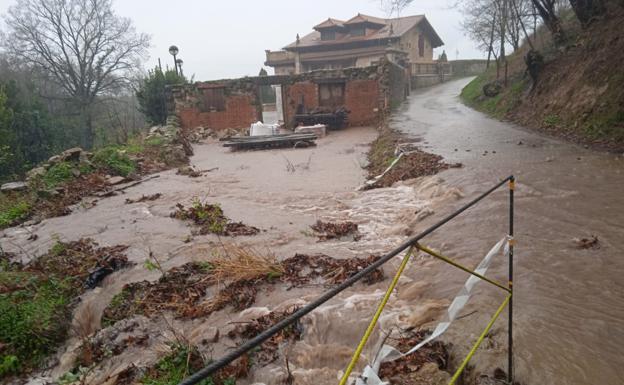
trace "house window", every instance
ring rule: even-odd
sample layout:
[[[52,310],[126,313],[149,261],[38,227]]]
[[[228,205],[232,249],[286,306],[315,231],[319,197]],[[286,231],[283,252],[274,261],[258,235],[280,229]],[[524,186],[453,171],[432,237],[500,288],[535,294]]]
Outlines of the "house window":
[[[336,35],[335,31],[322,31],[321,34],[321,40],[325,41],[328,40],[335,40]]]
[[[365,34],[365,30],[363,27],[359,28],[360,27],[351,29],[350,34],[352,36],[364,36]]]
[[[201,108],[202,112],[223,111],[225,110],[225,87],[220,87],[218,88],[207,88],[203,89],[203,104]]]
[[[418,38],[418,52],[420,57],[424,57],[425,45],[425,40],[423,35],[419,35]]]
[[[343,106],[345,102],[344,97],[345,83],[325,83],[319,84],[319,105],[322,107],[328,107],[335,108],[339,106]]]

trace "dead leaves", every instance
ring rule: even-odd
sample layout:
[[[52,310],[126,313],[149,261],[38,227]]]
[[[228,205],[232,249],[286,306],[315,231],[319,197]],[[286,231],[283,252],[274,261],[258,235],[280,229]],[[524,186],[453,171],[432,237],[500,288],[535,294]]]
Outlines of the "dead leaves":
[[[248,308],[254,304],[258,293],[269,285],[284,283],[295,286],[311,283],[332,284],[339,284],[376,261],[379,257],[371,256],[367,258],[336,259],[323,255],[308,255],[298,254],[273,267],[256,270],[256,274],[244,274],[224,275],[219,273],[223,268],[218,260],[211,262],[193,262],[169,270],[156,282],[145,281],[127,284],[104,311],[103,318],[106,322],[114,322],[138,314],[149,316],[165,311],[173,312],[177,318],[193,318],[204,317],[230,306],[237,311]],[[368,285],[383,280],[383,272],[379,268],[363,279]],[[228,266],[227,271],[233,270]]]
[[[314,225],[310,226],[320,241],[324,241],[332,239],[344,237],[352,234],[354,241],[358,241],[361,237],[356,223],[348,221],[344,222],[325,222],[318,220]]]

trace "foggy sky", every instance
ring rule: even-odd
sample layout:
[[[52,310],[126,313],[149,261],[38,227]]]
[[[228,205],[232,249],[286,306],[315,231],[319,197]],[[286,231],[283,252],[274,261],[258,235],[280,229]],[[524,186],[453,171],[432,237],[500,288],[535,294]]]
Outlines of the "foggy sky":
[[[195,75],[195,80],[205,80],[257,75],[265,60],[265,49],[277,50],[294,41],[297,33],[302,36],[312,31],[313,26],[330,17],[346,20],[359,13],[380,17],[388,16],[380,7],[380,0],[273,0],[269,1],[249,0],[181,0],[175,1],[153,0],[115,0],[115,7],[118,14],[132,19],[138,31],[152,35],[150,57],[144,66],[148,68],[154,67],[160,57],[164,65],[172,66],[173,61],[167,49],[172,43],[180,48],[179,57],[183,59],[185,75]],[[481,58],[485,56],[475,48],[475,44],[466,37],[460,29],[462,16],[459,10],[448,6],[456,0],[415,0],[400,16],[424,13],[445,44],[434,52],[434,58],[445,49],[450,60],[455,59]],[[0,13],[4,16],[11,5],[15,4],[16,0],[0,0]]]

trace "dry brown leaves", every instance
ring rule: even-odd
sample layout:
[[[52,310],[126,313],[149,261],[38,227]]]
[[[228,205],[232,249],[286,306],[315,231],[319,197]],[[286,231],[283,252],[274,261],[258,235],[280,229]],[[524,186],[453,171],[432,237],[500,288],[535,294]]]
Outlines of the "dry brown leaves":
[[[229,222],[225,227],[225,231],[224,235],[233,236],[250,236],[257,235],[261,230],[256,227],[244,224],[241,222]]]
[[[441,341],[435,341],[424,346],[416,352],[393,361],[382,363],[379,372],[380,378],[389,378],[392,384],[404,384],[411,373],[417,372],[427,363],[436,363],[440,369],[446,369],[449,362],[449,353],[446,346]],[[410,333],[410,335],[397,339],[393,344],[399,351],[407,351],[425,339],[431,333],[428,331],[418,331]]]
[[[133,283],[125,286],[123,290],[104,311],[103,318],[106,322],[114,322],[136,314],[148,316],[165,311],[173,312],[177,318],[194,318],[207,316],[214,312],[230,306],[238,312],[253,305],[259,291],[268,285],[279,283],[287,283],[293,286],[311,283],[339,284],[377,260],[374,256],[364,259],[355,258],[340,260],[323,255],[310,256],[299,254],[280,263],[274,261],[267,257],[254,257],[248,249],[240,249],[240,254],[203,263],[192,262],[168,271],[158,281],[151,283],[147,281]],[[365,283],[369,284],[383,280],[383,272],[378,269],[364,279]]]
[[[356,223],[348,221],[344,222],[325,222],[318,220],[314,225],[310,226],[320,241],[325,241],[330,239],[339,238],[350,235],[353,235],[353,240],[358,241],[361,237],[358,230],[358,226]]]
[[[392,186],[395,182],[425,176],[434,175],[441,171],[449,168],[449,164],[445,163],[442,157],[438,155],[424,152],[420,150],[416,150],[404,155],[392,169],[371,188],[380,187],[387,187]]]
[[[93,174],[84,175],[71,180],[61,187],[57,188],[58,194],[49,198],[42,198],[37,200],[35,210],[37,214],[43,217],[49,217],[64,216],[71,213],[70,206],[79,202],[83,198],[108,188],[105,176],[101,173],[91,173]]]
[[[127,258],[124,253],[128,246],[120,245],[109,247],[98,247],[98,244],[91,239],[86,238],[67,243],[59,242],[46,254],[30,264],[24,270],[49,276],[54,275],[60,277],[71,277],[73,287],[78,288],[84,286],[93,273],[100,271],[106,273],[106,275],[129,265]]]
[[[337,259],[321,254],[313,255],[297,254],[293,257],[281,262],[284,269],[284,274],[281,278],[282,281],[297,285],[309,283],[317,279],[321,278],[323,282],[330,284],[340,284],[349,278],[378,260],[379,256],[370,256],[364,259],[357,258],[343,259]],[[377,269],[362,280],[367,284],[371,284],[382,281],[384,277],[382,269]]]

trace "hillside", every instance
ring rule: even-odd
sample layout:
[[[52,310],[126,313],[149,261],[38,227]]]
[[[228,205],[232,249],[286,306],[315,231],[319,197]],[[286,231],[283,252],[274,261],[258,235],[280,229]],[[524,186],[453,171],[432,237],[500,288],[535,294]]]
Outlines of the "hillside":
[[[618,152],[624,151],[624,73],[622,65],[624,61],[624,29],[620,26],[624,18],[624,7],[614,7],[605,18],[595,21],[585,31],[576,25],[571,13],[563,15],[569,42],[565,48],[555,48],[547,31],[542,28],[533,39],[536,48],[544,55],[544,64],[535,87],[527,73],[524,58],[529,49],[526,43],[517,51],[508,57],[509,73],[508,83],[494,98],[483,95],[483,85],[496,81],[496,68],[492,65],[486,73],[478,77],[463,89],[461,96],[465,103],[497,118],[510,120],[545,133],[591,147]],[[503,82],[503,70],[499,81]]]

